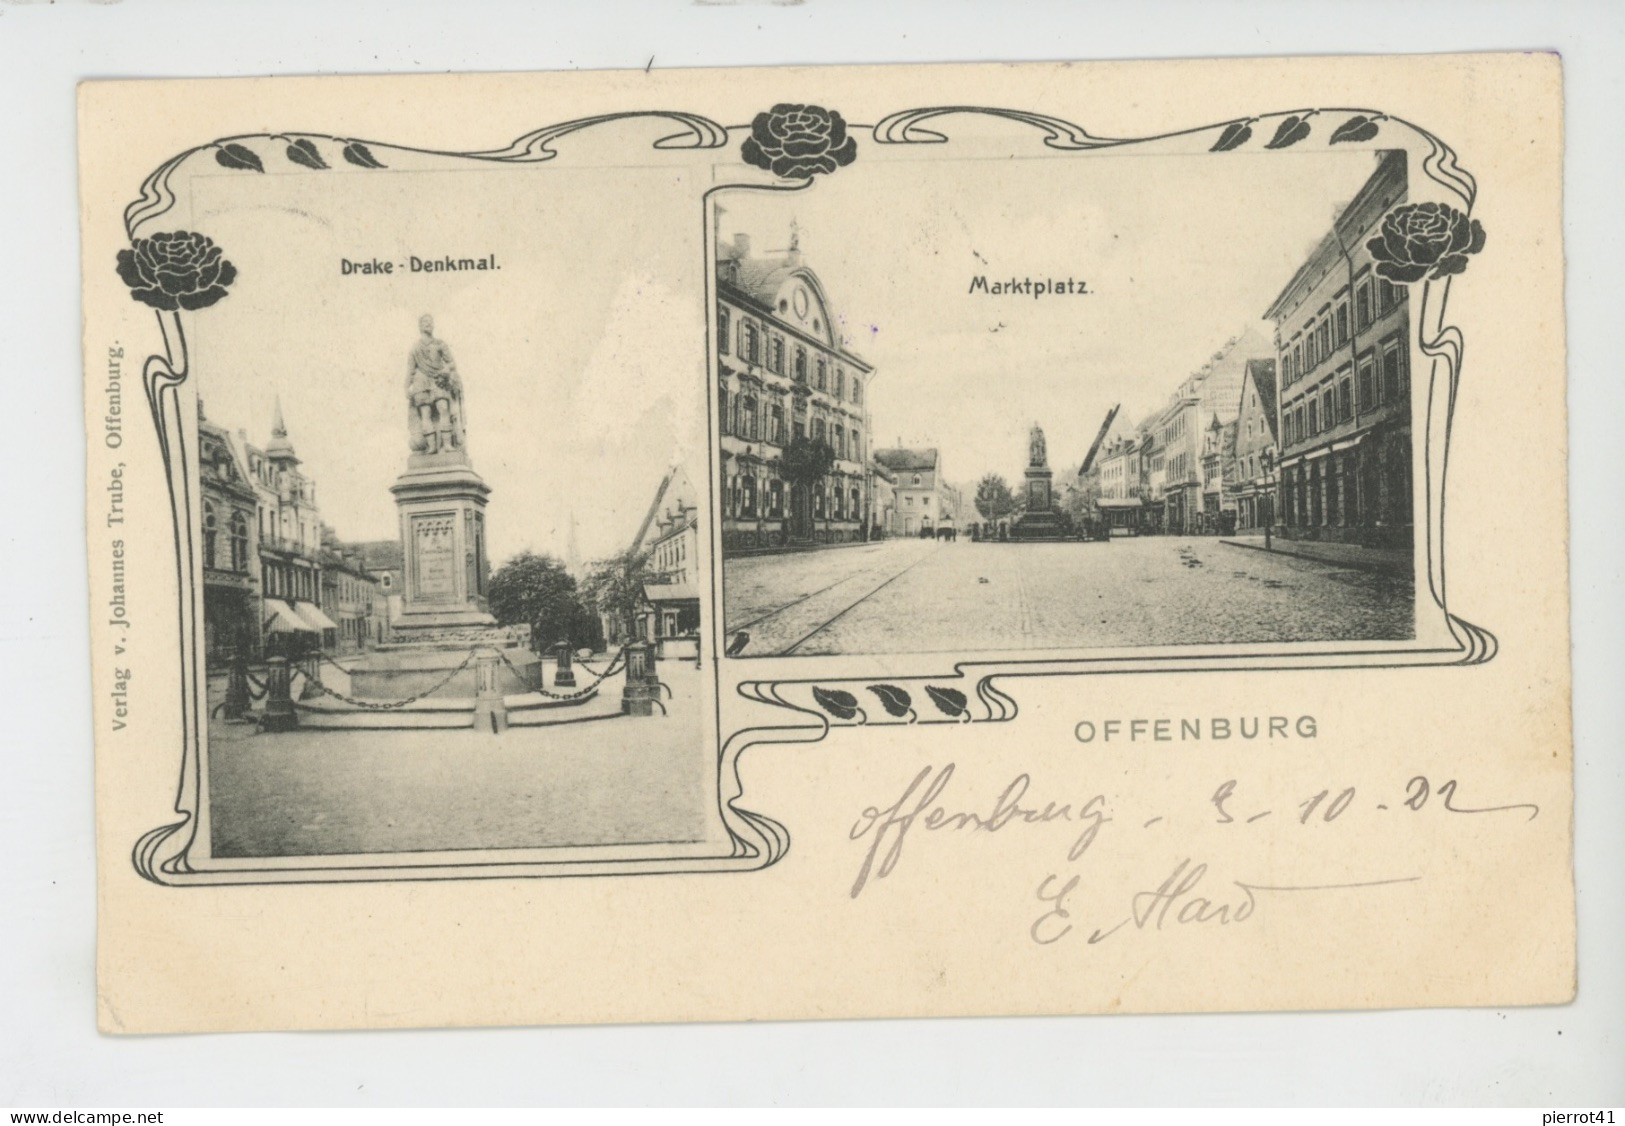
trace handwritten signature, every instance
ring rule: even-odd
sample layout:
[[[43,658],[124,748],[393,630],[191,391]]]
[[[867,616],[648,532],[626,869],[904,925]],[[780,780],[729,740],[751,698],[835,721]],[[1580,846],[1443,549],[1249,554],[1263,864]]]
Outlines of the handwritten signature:
[[[1305,885],[1263,885],[1233,879],[1230,884],[1241,893],[1238,897],[1226,891],[1222,898],[1195,894],[1208,875],[1209,865],[1183,858],[1155,890],[1135,891],[1130,898],[1129,916],[1110,928],[1093,930],[1086,941],[1094,946],[1130,924],[1139,930],[1162,930],[1167,925],[1227,925],[1244,922],[1252,917],[1258,905],[1258,893],[1325,892],[1372,888],[1416,882],[1422,877],[1414,876],[1345,883]],[[1059,941],[1073,930],[1069,900],[1076,892],[1082,877],[1073,874],[1063,883],[1052,873],[1039,885],[1037,897],[1051,906],[1030,925],[1029,933],[1034,942],[1045,946]]]

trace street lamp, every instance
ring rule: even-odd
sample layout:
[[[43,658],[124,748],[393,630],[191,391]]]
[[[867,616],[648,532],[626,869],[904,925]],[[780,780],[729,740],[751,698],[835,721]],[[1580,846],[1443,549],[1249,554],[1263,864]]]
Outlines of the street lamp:
[[[1263,497],[1265,510],[1264,530],[1265,530],[1266,551],[1272,551],[1272,539],[1274,488],[1273,472],[1275,461],[1273,450],[1267,447],[1261,454],[1261,463],[1264,470],[1264,478],[1265,492]]]

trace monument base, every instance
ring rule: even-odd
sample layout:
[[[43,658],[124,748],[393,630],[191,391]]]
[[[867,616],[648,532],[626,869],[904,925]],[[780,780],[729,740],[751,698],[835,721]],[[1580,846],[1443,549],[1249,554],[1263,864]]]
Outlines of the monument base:
[[[1010,528],[1010,539],[1014,541],[1030,542],[1041,541],[1059,541],[1066,538],[1065,531],[1058,514],[1052,511],[1024,513],[1013,522]]]
[[[489,566],[485,545],[484,510],[490,489],[470,464],[465,449],[432,454],[415,453],[410,456],[407,469],[391,487],[398,508],[403,556],[403,587],[399,610],[391,628],[396,640],[439,639],[445,632],[494,628],[496,619],[489,613],[486,588]],[[466,641],[484,640],[471,635]]]

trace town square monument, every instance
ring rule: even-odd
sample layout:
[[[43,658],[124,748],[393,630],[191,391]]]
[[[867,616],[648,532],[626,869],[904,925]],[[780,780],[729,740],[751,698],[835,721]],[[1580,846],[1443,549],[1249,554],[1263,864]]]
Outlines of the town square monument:
[[[406,379],[408,446],[407,468],[391,487],[398,508],[403,560],[400,612],[393,629],[406,640],[415,632],[494,625],[488,602],[489,560],[485,544],[485,505],[491,489],[473,469],[468,452],[462,384],[448,346],[435,337],[432,317],[420,317],[420,337],[409,354]]]

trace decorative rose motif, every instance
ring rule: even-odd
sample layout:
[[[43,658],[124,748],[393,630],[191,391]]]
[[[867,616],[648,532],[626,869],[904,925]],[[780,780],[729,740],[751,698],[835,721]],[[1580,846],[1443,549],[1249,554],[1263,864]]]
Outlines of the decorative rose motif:
[[[1467,256],[1479,252],[1485,243],[1485,233],[1480,223],[1448,205],[1434,202],[1398,206],[1384,218],[1379,235],[1367,241],[1367,248],[1376,260],[1378,274],[1397,283],[1413,283],[1429,276],[1435,279],[1462,272],[1467,266]]]
[[[838,112],[811,105],[781,103],[756,116],[752,124],[752,135],[742,143],[741,155],[746,162],[770,171],[781,178],[807,178],[820,173],[832,173],[839,167],[852,163],[856,155],[856,139],[847,135],[845,121]]]
[[[177,231],[134,239],[132,248],[118,252],[118,274],[131,290],[132,298],[161,310],[196,310],[212,305],[227,295],[227,288],[235,279],[237,271],[232,263],[223,259],[221,249],[208,237],[199,233]]]

